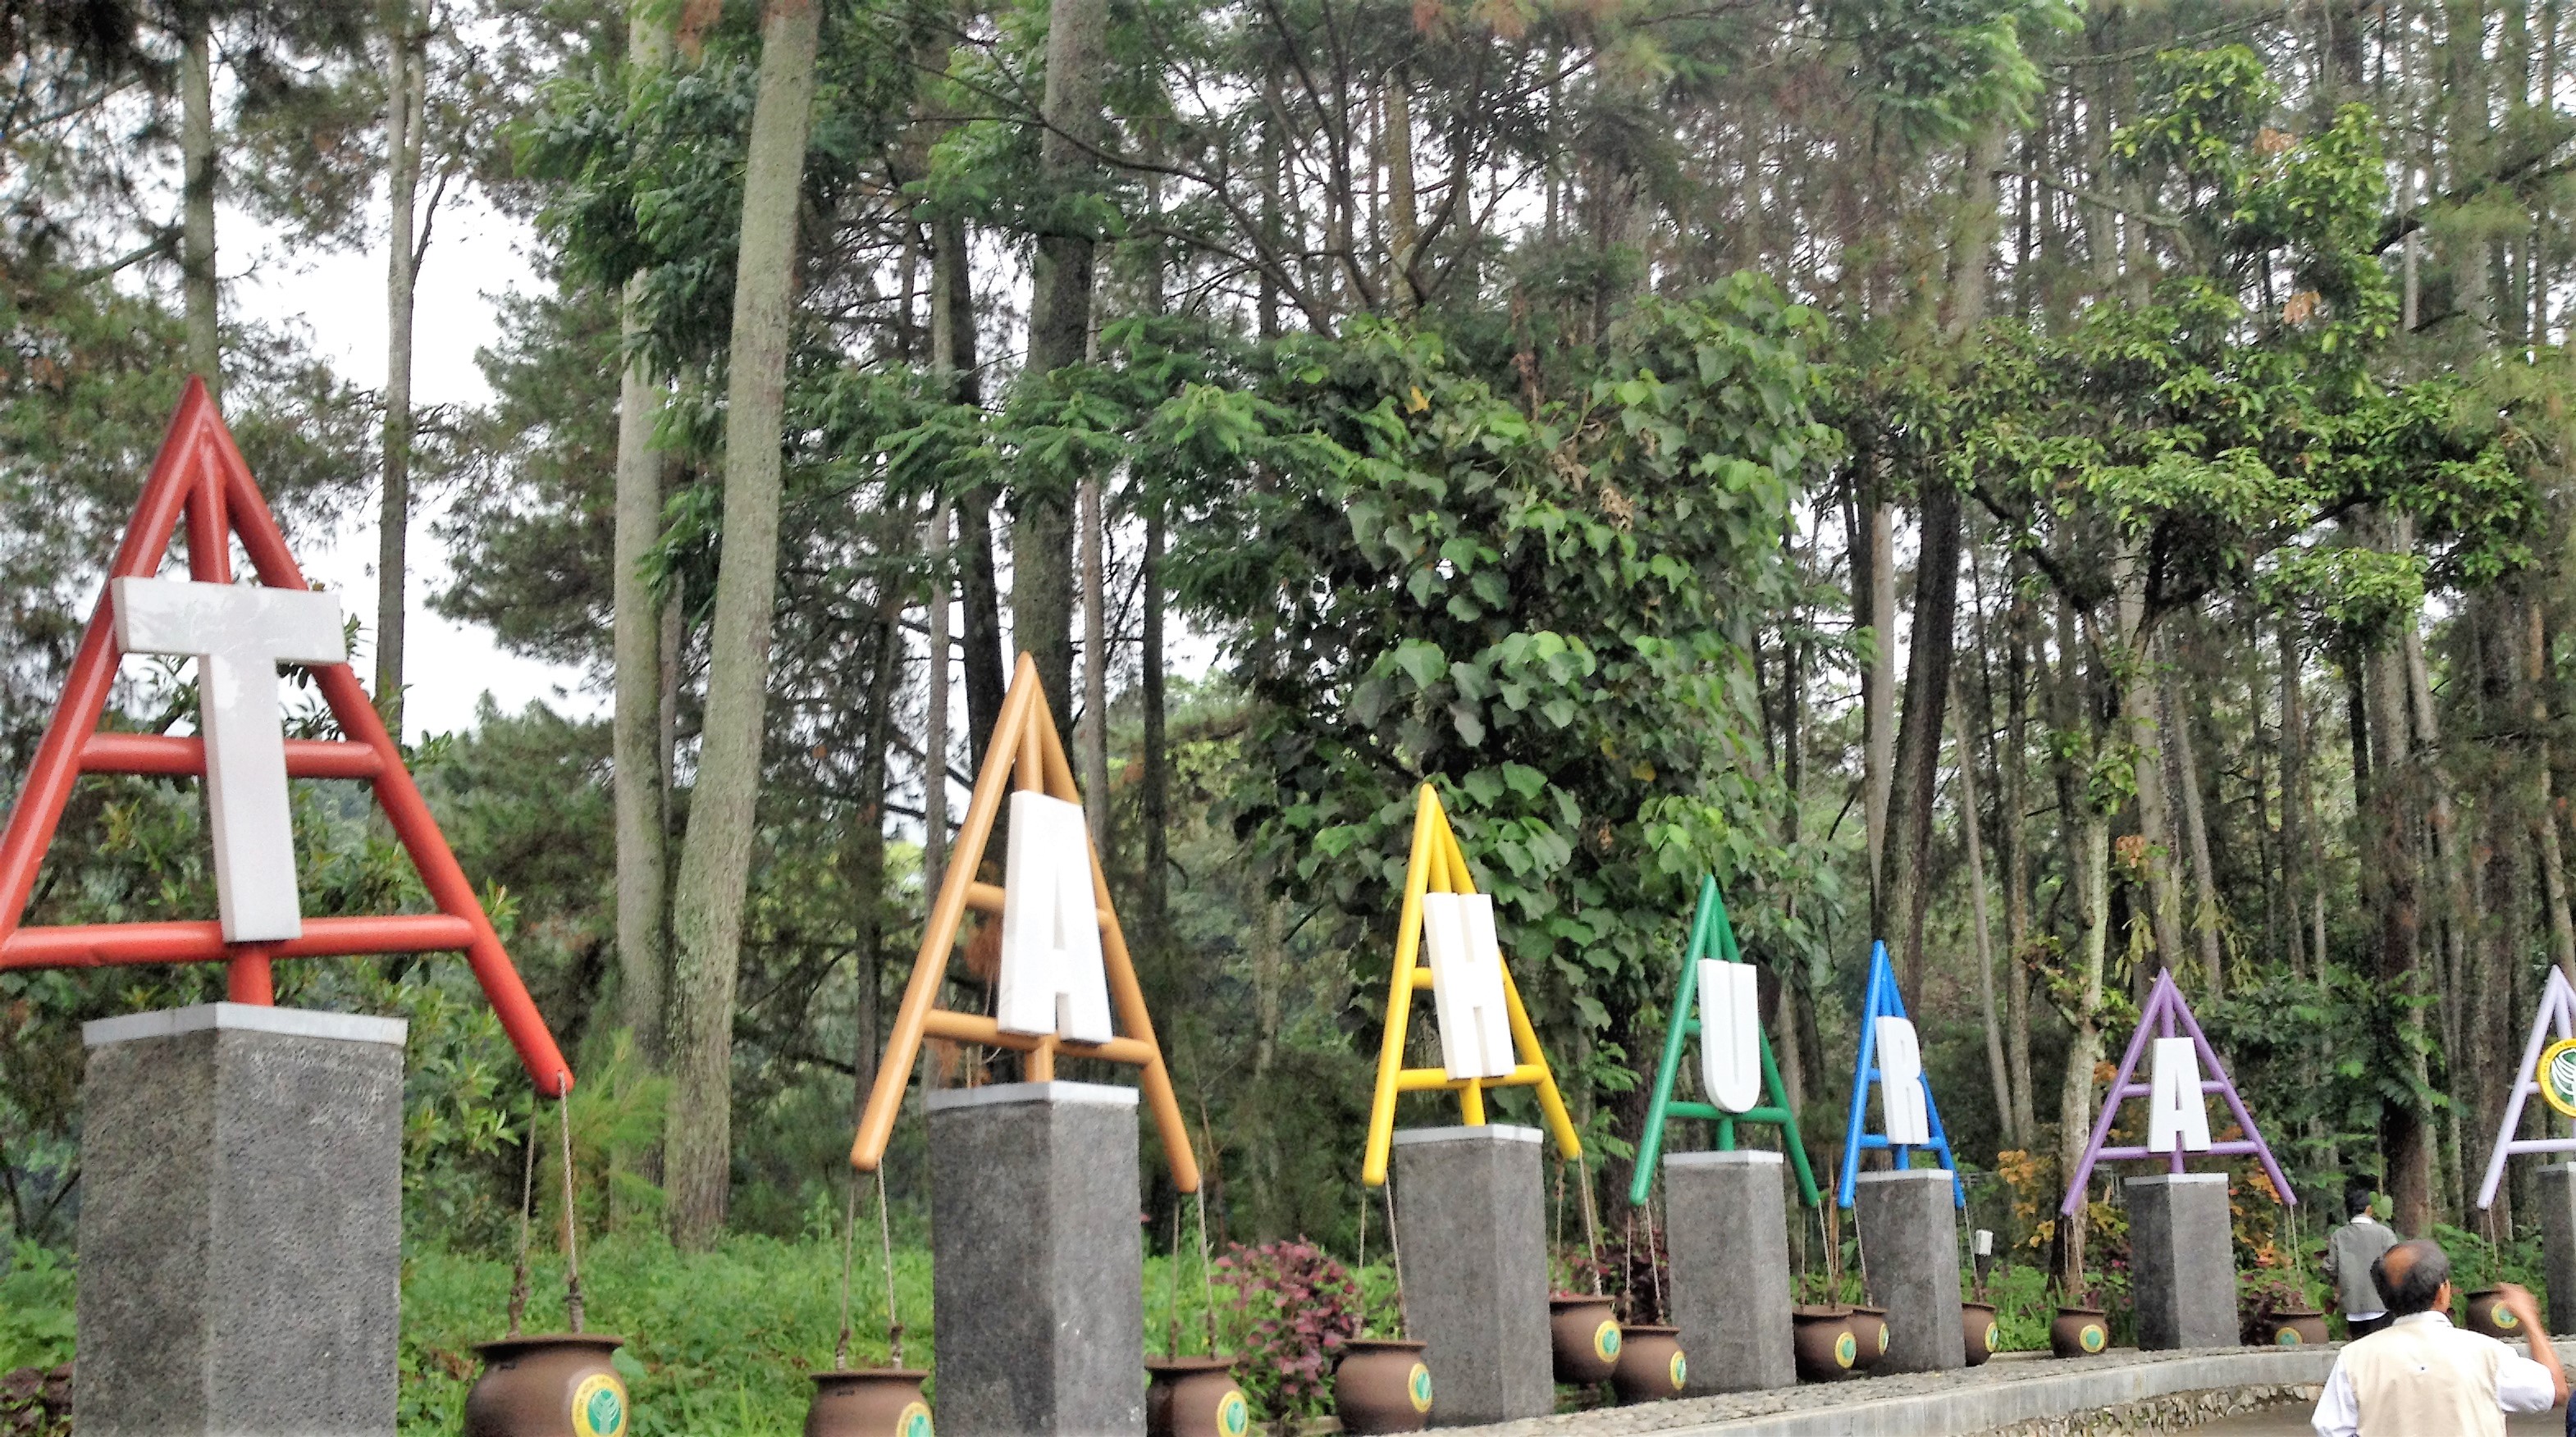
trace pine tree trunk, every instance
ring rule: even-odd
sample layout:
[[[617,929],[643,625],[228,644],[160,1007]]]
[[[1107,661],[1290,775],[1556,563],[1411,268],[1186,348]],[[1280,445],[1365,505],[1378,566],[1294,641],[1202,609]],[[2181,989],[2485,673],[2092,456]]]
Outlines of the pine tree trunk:
[[[2017,1147],[2023,1139],[2013,1124],[2014,1105],[2007,1058],[1996,1004],[1985,867],[1979,830],[1983,821],[1977,794],[1977,745],[1970,743],[1968,711],[1956,701],[1956,685],[1953,679],[1951,709],[1957,712],[1956,755],[1962,832],[1966,849],[1976,956],[1981,1017],[1998,1118],[2007,1143]]]
[[[970,771],[979,773],[989,736],[1005,694],[1006,678],[990,516],[992,496],[980,488],[957,497],[955,508],[958,582],[962,623],[961,658]],[[932,293],[933,368],[947,378],[949,399],[956,404],[982,404],[972,267],[966,228],[961,218],[945,215],[934,223]]]
[[[674,1241],[687,1248],[705,1247],[723,1227],[729,1193],[732,1024],[761,763],[781,499],[781,437],[801,180],[815,84],[821,0],[768,0],[763,14],[761,62],[746,167],[729,362],[723,524],[700,757],[676,891],[670,1094],[666,1133],[666,1176]]]
[[[210,398],[220,405],[223,398],[216,243],[216,205],[218,162],[213,114],[210,20],[204,6],[188,5],[178,8],[181,26],[180,86],[182,103],[181,152],[183,170],[181,260],[186,358],[189,369],[203,380]]]
[[[1886,845],[1896,746],[1894,629],[1895,585],[1893,547],[1894,507],[1879,498],[1878,455],[1867,451],[1855,456],[1855,512],[1858,523],[1851,547],[1857,623],[1871,633],[1873,647],[1869,662],[1862,672],[1864,795],[1873,937],[1885,935]]]
[[[387,279],[387,371],[381,437],[377,631],[374,688],[377,707],[394,733],[401,733],[405,663],[407,547],[413,426],[412,386],[417,195],[424,141],[426,92],[423,47],[409,0],[381,0],[379,13],[387,48],[385,87],[389,223]]]
[[[2221,910],[2191,723],[2177,674],[2168,666],[2162,676],[2162,706],[2168,727],[2167,738],[2177,762],[2186,844],[2196,896],[2192,912],[2192,925],[2211,998],[2225,995],[2225,975],[2220,930]]]
[[[661,535],[666,457],[651,442],[664,391],[642,359],[630,359],[621,371],[614,481],[611,594],[613,625],[612,797],[616,848],[615,899],[621,1023],[631,1035],[646,1072],[659,1073],[665,1047],[669,844],[666,784],[669,746],[663,738],[664,614],[642,572],[644,558]],[[635,0],[630,10],[627,55],[631,75],[666,65],[670,38],[655,0]],[[630,350],[642,333],[640,275],[629,280],[620,302],[620,339]]]
[[[2552,940],[2553,961],[2572,981],[2576,981],[2576,917],[2572,917],[2553,789],[2553,760],[2548,737],[2550,721],[2545,615],[2541,599],[2535,595],[2525,601],[2525,681],[2529,686],[2531,723],[2535,737],[2537,810],[2532,821]]]
[[[948,765],[952,645],[951,622],[952,588],[949,577],[951,516],[948,504],[935,504],[925,543],[932,580],[927,608],[927,651],[926,700],[922,768],[924,829],[922,881],[924,893],[936,893],[943,879],[948,849]]]
[[[1921,502],[1921,529],[1902,716],[1897,736],[1884,868],[1887,901],[1880,931],[1893,949],[1900,986],[1910,1006],[1919,1004],[1923,967],[1924,900],[1929,889],[1932,821],[1944,713],[1951,686],[1962,518],[1956,490],[1938,482],[1925,484]]]
[[[2013,1097],[2013,1128],[2025,1148],[2038,1140],[2030,1044],[2029,977],[2023,970],[2024,954],[2030,939],[2029,850],[2024,823],[2026,804],[2023,787],[2028,746],[2027,680],[2030,616],[2028,604],[2017,596],[2012,609],[2005,744],[1998,760],[1999,844],[2004,850],[2006,934],[2007,1049]]]
[[[2402,1004],[2423,995],[2418,874],[2421,864],[2411,839],[2421,788],[2408,741],[2406,680],[2401,648],[2393,633],[2374,643],[2363,662],[2363,683],[2367,702],[2371,774],[2363,821],[2365,891],[2376,922],[2375,969],[2384,1000],[2398,1000],[2385,1010],[2376,1037],[2384,1059],[2419,1088],[2425,1081],[2420,1010]],[[2410,1236],[2429,1236],[2432,1216],[2432,1145],[2427,1114],[2408,1096],[2382,1097],[2379,1133],[2398,1228]],[[2406,524],[2375,525],[2396,553],[2412,549]]]
[[[1410,316],[1419,307],[1420,297],[1415,281],[1419,228],[1413,160],[1414,144],[1406,76],[1400,66],[1388,76],[1384,94],[1386,121],[1383,136],[1388,182],[1390,296],[1399,314]]]
[[[1074,597],[1072,495],[1041,482],[1020,490],[1012,537],[1012,629],[1015,646],[1032,655],[1062,738],[1076,710],[1071,693]],[[1100,135],[1107,0],[1050,0],[1039,160],[1040,183],[1051,196],[1070,196],[1096,187],[1100,176],[1088,148]],[[1093,289],[1094,241],[1086,234],[1054,232],[1036,236],[1025,374],[1032,383],[1085,358],[1089,338]]]
[[[1108,656],[1101,482],[1096,474],[1086,474],[1080,484],[1079,501],[1083,636],[1084,698],[1078,751],[1086,816],[1094,847],[1105,865],[1111,865],[1111,808],[1107,758],[1108,726]]]

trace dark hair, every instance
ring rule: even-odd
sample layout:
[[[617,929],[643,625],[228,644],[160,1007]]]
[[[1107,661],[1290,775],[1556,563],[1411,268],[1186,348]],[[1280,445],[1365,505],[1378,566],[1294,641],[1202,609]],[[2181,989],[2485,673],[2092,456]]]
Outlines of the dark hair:
[[[2426,1239],[2414,1239],[2397,1244],[2372,1262],[2370,1274],[2392,1318],[2432,1311],[2440,1291],[2450,1277],[2449,1259],[2438,1244]],[[2403,1252],[2412,1258],[2394,1282],[2387,1271],[2388,1259]]]
[[[2370,1210],[2375,1198],[2375,1190],[2367,1184],[2353,1184],[2347,1188],[2345,1195],[2345,1205],[2348,1217],[2356,1217]]]

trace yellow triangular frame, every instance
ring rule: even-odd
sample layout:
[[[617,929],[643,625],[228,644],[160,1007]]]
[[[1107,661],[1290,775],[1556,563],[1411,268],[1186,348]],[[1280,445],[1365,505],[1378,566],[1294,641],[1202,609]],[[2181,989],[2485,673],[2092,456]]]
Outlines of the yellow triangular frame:
[[[1201,1176],[1096,850],[1090,856],[1106,975],[1121,1036],[1096,1044],[1000,1031],[993,1017],[936,1008],[935,1000],[967,908],[999,917],[1004,906],[1006,888],[975,880],[1005,795],[1017,788],[1079,804],[1081,800],[1031,656],[1023,652],[993,730],[981,771],[923,936],[853,1148],[850,1161],[861,1171],[875,1171],[881,1162],[925,1035],[1025,1052],[1028,1080],[1050,1081],[1057,1054],[1127,1063],[1140,1067],[1142,1092],[1164,1145],[1176,1187],[1183,1193],[1196,1192]]]
[[[1465,1126],[1485,1126],[1483,1091],[1488,1088],[1533,1086],[1562,1157],[1580,1157],[1580,1142],[1506,962],[1503,966],[1503,986],[1518,1063],[1508,1076],[1490,1079],[1450,1079],[1444,1069],[1403,1067],[1413,993],[1434,988],[1433,969],[1420,961],[1419,950],[1425,892],[1472,894],[1476,892],[1465,858],[1434,789],[1427,784],[1420,786],[1363,1170],[1363,1184],[1374,1187],[1385,1183],[1398,1095],[1406,1092],[1457,1091]]]

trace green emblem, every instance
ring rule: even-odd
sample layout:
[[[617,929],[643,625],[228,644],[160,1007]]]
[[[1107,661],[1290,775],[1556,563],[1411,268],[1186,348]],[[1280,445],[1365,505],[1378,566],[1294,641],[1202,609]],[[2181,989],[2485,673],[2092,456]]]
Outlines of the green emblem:
[[[2083,1350],[2088,1353],[2098,1353],[2104,1350],[2107,1345],[2107,1330],[2099,1324],[2087,1324],[2081,1329],[2080,1342]]]
[[[898,1416],[897,1437],[932,1437],[933,1431],[932,1419],[928,1407],[916,1401],[908,1404]]]
[[[1597,1356],[1604,1361],[1614,1360],[1619,1352],[1621,1343],[1621,1330],[1615,1321],[1605,1321],[1596,1328],[1593,1343]]]
[[[1221,1401],[1218,1410],[1218,1427],[1225,1437],[1244,1437],[1249,1429],[1248,1402],[1239,1390],[1229,1390]]]
[[[1687,1375],[1686,1354],[1676,1350],[1671,1359],[1669,1366],[1670,1381],[1674,1390],[1679,1391],[1686,1387]]]
[[[1834,1351],[1838,1365],[1844,1368],[1850,1368],[1857,1360],[1858,1347],[1856,1337],[1847,1330],[1838,1334]]]
[[[1990,1355],[1999,1349],[1999,1324],[1990,1321],[1984,1330],[1983,1340],[1986,1351]]]
[[[1432,1377],[1426,1365],[1416,1363],[1412,1368],[1408,1385],[1408,1394],[1412,1404],[1418,1412],[1430,1412],[1433,1400]]]
[[[2295,1327],[2284,1325],[2276,1329],[2275,1340],[2276,1345],[2287,1346],[2301,1345],[2303,1339]]]

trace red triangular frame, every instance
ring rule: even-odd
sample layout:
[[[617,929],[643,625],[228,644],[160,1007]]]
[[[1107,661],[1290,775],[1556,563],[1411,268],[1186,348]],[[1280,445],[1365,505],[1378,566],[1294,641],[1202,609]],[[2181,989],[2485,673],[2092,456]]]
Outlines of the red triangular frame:
[[[203,776],[204,750],[199,738],[102,732],[98,728],[123,655],[115,642],[108,586],[104,584],[56,709],[0,839],[0,971],[152,963],[226,961],[230,1001],[263,1004],[272,1001],[270,959],[312,956],[462,950],[539,1092],[558,1097],[572,1085],[569,1069],[368,696],[348,663],[310,666],[310,673],[347,740],[287,742],[290,776],[367,779],[439,911],[431,914],[306,918],[295,940],[227,945],[216,920],[21,927],[40,870],[77,777],[85,772]],[[191,577],[199,582],[231,583],[229,537],[236,535],[263,585],[310,589],[203,382],[190,378],[107,578],[154,576],[185,516]]]

